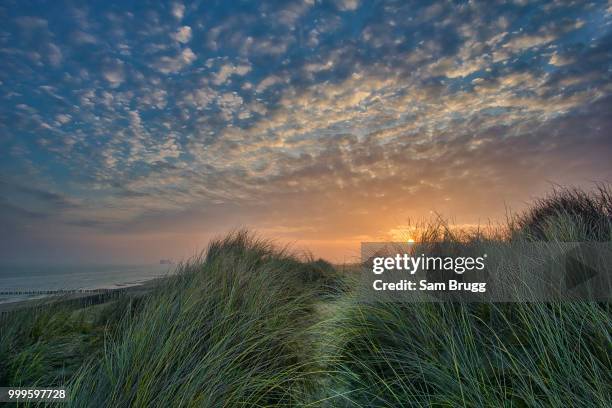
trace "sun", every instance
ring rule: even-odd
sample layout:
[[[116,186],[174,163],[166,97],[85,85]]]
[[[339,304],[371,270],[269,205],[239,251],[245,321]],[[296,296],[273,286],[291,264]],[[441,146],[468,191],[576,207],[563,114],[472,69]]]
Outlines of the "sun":
[[[410,224],[402,224],[388,230],[388,238],[394,242],[415,243],[416,241],[415,236],[419,236],[418,230],[416,227]]]

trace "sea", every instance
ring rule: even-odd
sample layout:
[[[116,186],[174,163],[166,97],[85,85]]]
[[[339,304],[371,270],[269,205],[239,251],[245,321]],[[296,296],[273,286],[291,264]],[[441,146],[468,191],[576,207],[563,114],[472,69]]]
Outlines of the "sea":
[[[150,280],[172,274],[175,269],[175,265],[162,264],[140,265],[83,265],[0,265],[0,303],[5,303],[45,297],[56,291],[78,291],[121,288],[140,285]]]

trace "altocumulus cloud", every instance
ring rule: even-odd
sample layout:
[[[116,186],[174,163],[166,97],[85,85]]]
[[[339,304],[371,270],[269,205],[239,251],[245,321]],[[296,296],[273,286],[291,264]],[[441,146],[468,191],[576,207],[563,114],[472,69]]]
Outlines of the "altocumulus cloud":
[[[106,234],[166,231],[170,228],[221,228],[222,220],[252,225],[293,238],[345,241],[382,236],[408,216],[422,216],[434,211],[453,213],[460,222],[475,223],[497,217],[505,204],[519,204],[546,188],[549,181],[569,184],[610,178],[612,83],[612,6],[605,1],[585,3],[548,2],[539,4],[472,2],[459,3],[334,1],[250,2],[235,8],[225,3],[176,2],[135,7],[119,1],[82,5],[59,1],[40,7],[30,0],[2,4],[0,35],[1,80],[0,110],[0,219],[26,242],[51,224],[72,235],[74,227]],[[43,220],[38,227],[27,219]]]

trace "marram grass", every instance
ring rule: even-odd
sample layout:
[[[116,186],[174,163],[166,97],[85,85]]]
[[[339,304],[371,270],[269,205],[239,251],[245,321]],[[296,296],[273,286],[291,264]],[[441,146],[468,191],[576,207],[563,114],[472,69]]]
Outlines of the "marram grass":
[[[5,386],[67,386],[71,400],[64,406],[79,407],[566,407],[612,407],[612,317],[608,303],[448,304],[408,304],[361,301],[353,291],[355,278],[349,270],[342,273],[324,261],[302,260],[243,231],[213,242],[201,257],[179,266],[178,274],[160,281],[156,288],[141,299],[125,297],[92,307],[81,308],[59,303],[52,308],[16,311],[2,317],[0,328],[0,379]],[[424,230],[420,241],[451,243],[455,251],[467,251],[491,241],[520,245],[540,240],[550,245],[571,240],[603,241],[610,229],[608,200],[602,190],[595,196],[573,190],[556,193],[511,223],[506,233],[490,237],[455,233],[440,223]]]
[[[70,385],[73,406],[136,406],[141,407],[198,406],[203,407],[232,406],[296,406],[302,402],[312,385],[307,374],[311,364],[304,334],[311,316],[315,290],[300,282],[304,267],[296,259],[275,250],[266,242],[255,240],[245,233],[238,233],[211,245],[205,259],[182,265],[178,275],[156,290],[138,315],[124,320],[122,335],[106,344],[106,349],[100,360],[91,362],[76,375]]]
[[[428,304],[362,303],[348,298],[337,315],[327,323],[327,332],[321,346],[327,352],[330,369],[329,406],[372,407],[425,406],[526,407],[541,406],[610,407],[612,387],[610,351],[612,326],[609,311],[599,305],[586,303],[491,305],[477,304]]]

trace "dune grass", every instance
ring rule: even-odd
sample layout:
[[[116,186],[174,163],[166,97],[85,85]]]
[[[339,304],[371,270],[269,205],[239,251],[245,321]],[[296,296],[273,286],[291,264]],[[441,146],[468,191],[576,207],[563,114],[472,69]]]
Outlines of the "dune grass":
[[[512,218],[510,228],[511,232],[532,240],[541,241],[612,241],[612,187],[608,184],[597,184],[593,190],[587,191],[577,188],[570,188],[556,187],[545,197],[535,200],[527,211]]]
[[[256,240],[243,231],[211,244],[204,259],[179,266],[181,271],[153,293],[139,314],[123,321],[122,336],[107,343],[103,359],[87,366],[75,376],[70,386],[74,406],[231,406],[296,406],[305,400],[314,384],[307,374],[315,368],[315,362],[311,360],[305,330],[309,325],[318,288],[317,282],[325,273],[320,266],[301,262],[266,242]]]
[[[131,309],[135,308],[135,300],[125,297],[100,305],[81,308],[70,302],[66,302],[61,299],[53,303],[26,309],[13,311],[0,316],[0,384],[7,384],[13,386],[58,386],[66,383],[87,359],[101,352],[105,337],[111,336],[117,329],[119,320]]]
[[[4,316],[0,330],[0,379],[3,386],[67,385],[71,399],[67,406],[82,407],[132,406],[137,407],[410,407],[414,406],[519,407],[547,406],[612,407],[612,317],[609,304],[584,302],[507,304],[473,303],[412,304],[363,301],[355,290],[357,275],[341,273],[326,261],[300,258],[242,230],[212,242],[202,256],[179,266],[177,274],[160,281],[156,288],[138,301],[125,297],[96,307],[79,308],[59,304],[43,310],[24,310]],[[458,254],[492,242],[508,246],[540,241],[552,244],[573,239],[603,241],[610,220],[604,190],[592,194],[576,190],[558,191],[512,221],[504,233],[484,235],[480,231],[464,234],[439,223],[422,230],[419,241],[431,251],[450,249]]]
[[[347,299],[337,315],[329,321],[322,346],[329,363],[330,383],[327,406],[374,407],[423,406],[453,407],[459,406],[500,407],[566,406],[579,407],[610,407],[611,383],[610,339],[611,324],[609,310],[598,305],[585,303],[491,305],[364,303]]]
[[[320,359],[328,362],[329,386],[324,405],[332,407],[399,407],[425,406],[446,407],[464,406],[487,407],[612,407],[612,316],[609,303],[582,302],[500,303],[445,303],[411,304],[395,302],[366,301],[354,292],[338,302],[335,313],[321,328]],[[500,248],[510,254],[522,253],[514,248],[531,245],[535,241],[545,241],[541,251],[555,248],[560,242],[609,240],[611,205],[609,188],[601,186],[593,193],[572,189],[555,191],[526,212],[516,217],[504,233],[484,234],[480,231],[454,231],[439,220],[421,229],[418,241],[428,254],[440,252],[458,254],[483,253],[476,248]],[[536,272],[520,259],[512,266],[524,269],[514,272],[523,276]],[[549,254],[537,254],[543,261]]]

